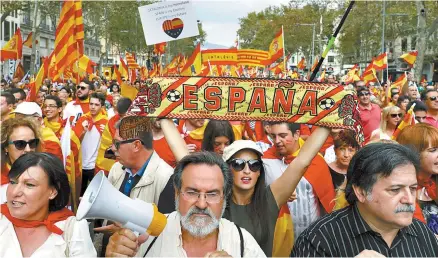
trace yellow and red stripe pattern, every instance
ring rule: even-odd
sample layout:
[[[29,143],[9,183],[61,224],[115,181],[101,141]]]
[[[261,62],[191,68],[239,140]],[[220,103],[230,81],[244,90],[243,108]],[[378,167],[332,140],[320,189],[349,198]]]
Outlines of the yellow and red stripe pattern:
[[[15,33],[7,43],[2,47],[0,55],[0,61],[3,61],[9,59],[13,60],[22,59],[22,40],[21,31],[18,27]]]
[[[373,68],[377,70],[377,71],[382,70],[387,68],[388,64],[387,57],[387,53],[383,53],[376,57],[373,62]]]
[[[289,257],[293,247],[294,243],[294,238],[293,223],[291,215],[287,204],[284,204],[280,209],[280,210],[275,227],[274,233],[272,253],[272,257]]]
[[[414,64],[416,60],[418,53],[418,52],[416,49],[415,51],[411,51],[400,56],[401,60],[402,59],[412,67]]]
[[[129,69],[140,69],[140,67],[136,62],[134,54],[128,53],[127,51],[126,55],[127,65]]]
[[[239,49],[237,52],[237,65],[244,65],[261,67],[265,67],[270,61],[270,55],[268,51],[257,50],[249,49]]]
[[[414,108],[416,104],[414,103],[405,115],[402,121],[394,132],[391,138],[392,140],[396,140],[401,131],[408,126],[415,124],[415,117],[413,111]]]
[[[63,73],[65,69],[73,64],[83,53],[84,28],[83,26],[82,13],[81,0],[78,1],[64,1],[61,9],[60,20],[56,29],[55,44],[53,52],[56,57],[57,72],[59,74]]]

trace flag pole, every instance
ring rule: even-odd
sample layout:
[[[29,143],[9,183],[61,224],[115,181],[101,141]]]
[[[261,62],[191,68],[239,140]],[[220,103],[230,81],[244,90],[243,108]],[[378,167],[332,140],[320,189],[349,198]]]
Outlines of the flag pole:
[[[388,52],[386,52],[387,60],[387,70],[386,68],[387,74],[386,72],[387,77],[386,75],[387,79],[386,81],[388,84],[389,78],[389,67],[388,56]]]
[[[329,51],[332,47],[334,44],[335,40],[351,10],[355,2],[354,0],[352,1],[351,1],[340,22],[331,38],[326,47],[319,61],[310,78],[309,81],[313,81],[313,80],[316,76],[323,62]]]
[[[283,50],[283,56],[284,68],[283,66],[285,73],[286,71],[287,66],[286,62],[285,47],[284,30],[283,25],[282,25],[281,29],[282,31]]]

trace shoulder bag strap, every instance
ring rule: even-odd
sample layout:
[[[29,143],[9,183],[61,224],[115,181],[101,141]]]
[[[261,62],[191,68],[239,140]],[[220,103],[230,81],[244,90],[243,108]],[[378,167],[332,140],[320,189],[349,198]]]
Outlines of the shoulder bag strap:
[[[239,234],[240,240],[240,256],[243,257],[244,253],[244,241],[242,232],[240,227],[236,224],[235,224],[237,228]]]

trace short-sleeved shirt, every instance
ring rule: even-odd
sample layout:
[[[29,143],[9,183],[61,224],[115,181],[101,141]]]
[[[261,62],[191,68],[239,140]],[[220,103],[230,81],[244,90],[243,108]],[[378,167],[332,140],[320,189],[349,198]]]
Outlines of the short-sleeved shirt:
[[[279,213],[279,209],[275,199],[272,193],[270,186],[267,186],[265,192],[265,203],[260,203],[259,208],[267,211],[267,217],[262,219],[258,224],[253,225],[251,218],[256,218],[251,209],[250,205],[239,205],[230,200],[230,202],[224,213],[223,217],[233,222],[241,227],[246,229],[255,239],[262,249],[266,256],[270,257],[272,254],[273,240],[276,222]],[[266,228],[264,232],[260,223],[263,223]]]
[[[359,113],[361,120],[363,128],[363,132],[365,137],[365,142],[368,142],[370,138],[372,132],[379,127],[381,116],[381,110],[379,106],[373,103],[371,103],[371,109],[367,109],[363,107],[360,105],[358,105]]]
[[[430,116],[427,114],[424,120],[424,122],[433,126],[437,128],[438,128],[438,120],[437,120],[431,116]]]

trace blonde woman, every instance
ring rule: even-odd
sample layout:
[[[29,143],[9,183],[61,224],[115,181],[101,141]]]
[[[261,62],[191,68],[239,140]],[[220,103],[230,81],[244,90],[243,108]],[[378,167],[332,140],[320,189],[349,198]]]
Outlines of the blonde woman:
[[[380,127],[372,132],[370,139],[370,141],[374,141],[383,139],[386,140],[390,140],[393,134],[402,118],[403,114],[403,112],[399,107],[395,106],[387,106],[389,107],[385,107],[382,111],[382,115],[380,123]]]

